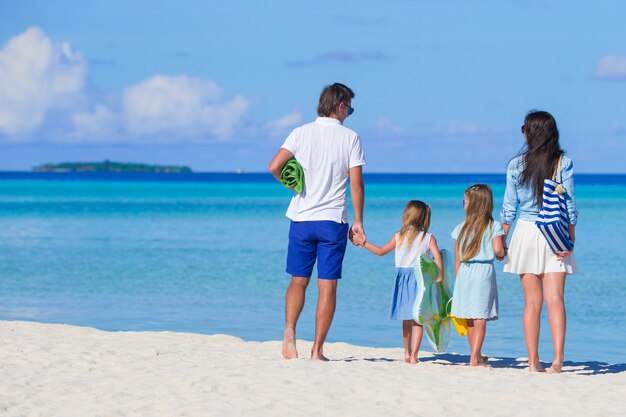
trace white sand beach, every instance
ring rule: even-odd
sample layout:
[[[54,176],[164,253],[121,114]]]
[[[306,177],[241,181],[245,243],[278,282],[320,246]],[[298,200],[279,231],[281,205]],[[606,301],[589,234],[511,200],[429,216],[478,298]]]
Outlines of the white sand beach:
[[[468,357],[454,354],[433,355],[427,352],[421,353],[419,365],[408,365],[399,360],[402,355],[401,349],[385,349],[354,346],[342,343],[328,343],[324,351],[332,361],[324,363],[303,359],[287,361],[280,357],[281,342],[245,342],[235,337],[164,332],[109,332],[75,326],[22,322],[0,322],[0,416],[81,416],[410,416],[622,416],[626,414],[626,369],[625,364],[567,363],[561,375],[533,374],[526,371],[522,360],[492,358],[493,369],[475,369],[464,365]],[[300,355],[305,357],[311,343],[299,340]]]

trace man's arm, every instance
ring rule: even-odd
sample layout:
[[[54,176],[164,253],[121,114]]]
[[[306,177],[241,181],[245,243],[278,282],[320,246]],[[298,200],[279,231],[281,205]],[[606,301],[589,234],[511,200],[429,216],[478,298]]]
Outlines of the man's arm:
[[[286,162],[295,156],[289,151],[283,148],[280,148],[270,163],[268,168],[276,180],[280,182],[280,174],[283,167]]]
[[[350,182],[350,190],[353,208],[353,217],[354,215],[353,224],[351,230],[352,233],[358,233],[365,234],[363,227],[364,190],[364,185],[362,175],[362,166],[356,166],[349,169]]]

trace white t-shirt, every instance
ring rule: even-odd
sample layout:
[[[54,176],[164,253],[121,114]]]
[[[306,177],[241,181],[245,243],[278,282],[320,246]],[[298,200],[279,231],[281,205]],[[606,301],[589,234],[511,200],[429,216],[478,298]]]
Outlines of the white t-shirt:
[[[396,243],[395,254],[395,267],[414,267],[416,261],[419,256],[428,253],[430,249],[430,240],[432,235],[429,233],[424,234],[423,230],[417,235],[412,244],[408,246],[402,242],[404,244],[400,244],[399,239],[399,233],[395,234]]]
[[[347,185],[350,168],[363,165],[366,163],[358,134],[342,125],[340,121],[334,118],[318,117],[314,122],[303,125],[293,130],[281,147],[291,152],[302,167],[304,172],[305,185],[302,193],[294,195],[287,211],[286,216],[294,221],[313,221],[328,220],[340,223],[348,223],[347,208]]]

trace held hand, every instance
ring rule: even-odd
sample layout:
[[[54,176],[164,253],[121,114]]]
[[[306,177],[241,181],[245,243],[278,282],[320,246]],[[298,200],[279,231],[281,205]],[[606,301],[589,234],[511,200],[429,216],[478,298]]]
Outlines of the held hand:
[[[364,235],[360,233],[355,233],[357,234],[353,234],[352,242],[356,245],[359,246],[363,246],[366,242],[365,235]]]
[[[353,244],[357,246],[361,246],[365,243],[366,239],[366,236],[363,227],[362,223],[354,223],[351,228],[349,233],[350,239]],[[357,243],[356,239],[360,239],[358,241],[363,243]]]
[[[444,281],[444,277],[442,274],[440,277],[439,275],[436,281],[434,282],[439,283],[440,283]]]
[[[354,232],[353,232],[351,228],[349,231],[349,239],[352,244],[356,246],[358,246],[358,244],[355,240],[355,236],[356,236]]]
[[[562,251],[556,252],[556,256],[559,261],[562,261],[571,254],[573,253],[573,250],[569,251]]]

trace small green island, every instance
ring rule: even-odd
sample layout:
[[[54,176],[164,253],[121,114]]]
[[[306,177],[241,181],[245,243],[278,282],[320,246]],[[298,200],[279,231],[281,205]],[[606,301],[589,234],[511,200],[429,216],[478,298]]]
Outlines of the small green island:
[[[189,173],[193,171],[187,166],[176,166],[156,165],[136,163],[123,163],[106,160],[102,162],[67,162],[55,164],[51,163],[41,165],[33,167],[31,171],[38,172],[138,172],[161,173]]]

